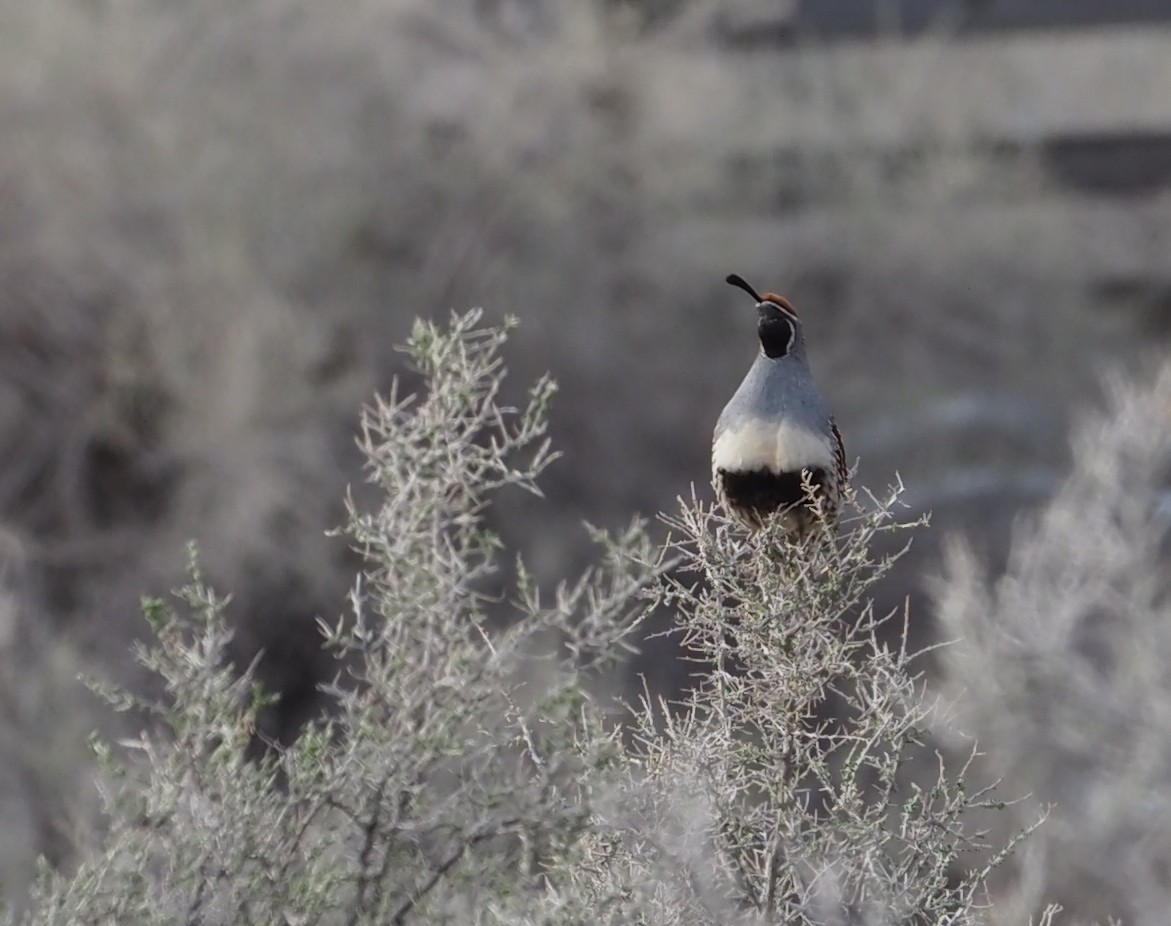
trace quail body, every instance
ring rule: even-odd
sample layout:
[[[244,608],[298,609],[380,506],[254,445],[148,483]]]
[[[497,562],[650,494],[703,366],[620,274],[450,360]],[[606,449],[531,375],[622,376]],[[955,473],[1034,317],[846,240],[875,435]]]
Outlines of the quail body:
[[[720,415],[715,428],[712,454],[713,486],[726,509],[749,529],[760,529],[774,516],[782,518],[783,531],[796,541],[835,517],[848,476],[843,442],[832,415],[810,372],[801,322],[791,303],[774,293],[759,294],[735,274],[726,281],[748,292],[757,302],[759,351],[748,373]]]

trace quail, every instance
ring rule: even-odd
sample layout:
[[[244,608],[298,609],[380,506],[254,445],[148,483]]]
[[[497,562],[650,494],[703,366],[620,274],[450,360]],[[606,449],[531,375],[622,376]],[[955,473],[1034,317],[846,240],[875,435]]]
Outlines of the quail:
[[[842,439],[829,409],[810,373],[801,321],[789,300],[770,292],[762,296],[735,273],[725,280],[751,295],[757,302],[759,351],[747,375],[719,417],[714,431],[712,456],[713,486],[725,509],[749,529],[760,529],[776,514],[782,518],[782,532],[791,540],[800,540],[835,517],[849,476]]]

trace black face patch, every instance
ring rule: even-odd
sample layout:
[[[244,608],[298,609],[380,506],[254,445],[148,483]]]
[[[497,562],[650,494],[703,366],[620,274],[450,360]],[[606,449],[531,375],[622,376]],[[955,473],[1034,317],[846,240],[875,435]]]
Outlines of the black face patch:
[[[778,473],[765,469],[735,472],[724,470],[718,470],[721,492],[728,507],[732,509],[744,520],[753,524],[762,525],[765,519],[774,513],[800,505],[808,508],[809,501],[803,478],[811,484],[815,493],[823,492],[827,481],[826,471],[819,467],[806,471]]]
[[[763,351],[768,358],[776,359],[786,356],[789,351],[795,336],[793,324],[788,318],[780,315],[760,317],[758,324],[758,332]]]

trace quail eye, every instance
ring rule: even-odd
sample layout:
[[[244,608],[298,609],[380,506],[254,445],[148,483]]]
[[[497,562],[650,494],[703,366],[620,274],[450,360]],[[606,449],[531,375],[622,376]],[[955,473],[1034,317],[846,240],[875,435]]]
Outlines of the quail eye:
[[[793,341],[794,333],[792,323],[784,317],[761,318],[758,329],[761,344],[766,356],[775,359],[783,357],[787,354]]]

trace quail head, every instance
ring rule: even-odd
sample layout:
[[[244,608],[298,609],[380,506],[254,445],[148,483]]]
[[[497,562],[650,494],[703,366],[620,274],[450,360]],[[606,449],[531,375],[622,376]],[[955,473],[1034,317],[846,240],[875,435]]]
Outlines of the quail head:
[[[749,529],[759,529],[775,515],[782,518],[782,529],[791,540],[801,539],[835,517],[848,476],[843,443],[829,408],[814,382],[808,364],[802,324],[793,306],[784,298],[770,292],[761,296],[738,275],[727,276],[727,282],[747,292],[757,301],[759,352],[747,375],[722,412],[715,427],[712,456],[713,486],[724,507]]]

